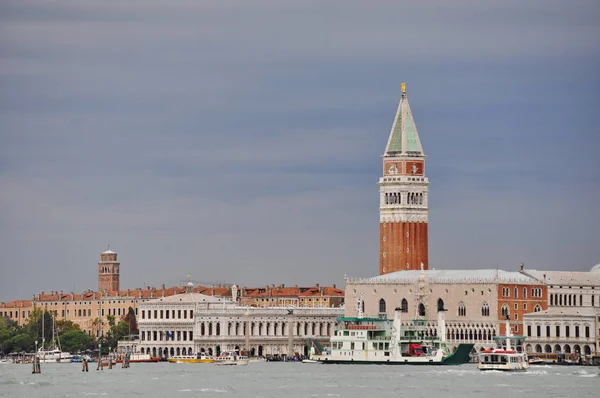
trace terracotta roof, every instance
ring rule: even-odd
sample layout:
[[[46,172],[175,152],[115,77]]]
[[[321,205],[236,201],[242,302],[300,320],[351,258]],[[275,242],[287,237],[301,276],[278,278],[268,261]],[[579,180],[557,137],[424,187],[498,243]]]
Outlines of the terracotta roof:
[[[300,298],[301,297],[327,296],[328,297],[344,297],[344,291],[333,287],[325,286],[327,287],[313,287],[299,294]]]
[[[32,301],[30,300],[15,300],[13,301],[4,303],[0,303],[0,308],[12,308],[31,307],[32,305]]]

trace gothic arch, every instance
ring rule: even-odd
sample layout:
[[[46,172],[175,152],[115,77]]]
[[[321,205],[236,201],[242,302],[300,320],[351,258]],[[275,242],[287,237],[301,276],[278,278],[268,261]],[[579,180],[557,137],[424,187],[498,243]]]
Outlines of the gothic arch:
[[[465,315],[466,317],[466,308],[464,302],[460,301],[458,305],[458,316],[464,317]]]
[[[423,303],[419,303],[418,310],[419,316],[423,316],[422,317],[426,316],[426,312],[425,307]]]
[[[386,302],[382,297],[379,301],[379,313],[382,314],[386,314]]]
[[[482,316],[489,316],[490,314],[489,304],[486,302],[485,301],[482,305]]]
[[[444,310],[444,301],[440,298],[438,298],[437,305],[437,311],[439,312]]]
[[[408,313],[408,302],[404,297],[401,302],[401,312],[404,313]]]

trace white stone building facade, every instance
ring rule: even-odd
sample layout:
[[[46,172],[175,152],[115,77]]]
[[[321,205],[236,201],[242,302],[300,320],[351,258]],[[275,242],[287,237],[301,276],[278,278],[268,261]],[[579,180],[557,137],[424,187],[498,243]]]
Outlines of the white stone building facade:
[[[600,264],[596,264],[589,272],[562,271],[522,270],[523,274],[533,277],[547,285],[548,291],[548,311],[525,315],[525,326],[527,330],[527,342],[526,347],[530,352],[541,353],[592,355],[600,352]]]
[[[194,348],[196,352],[204,352],[210,354],[217,354],[224,351],[247,351],[250,356],[282,356],[307,355],[307,340],[315,340],[324,345],[328,345],[330,337],[333,333],[336,326],[337,318],[343,316],[344,308],[331,308],[275,307],[269,308],[243,307],[229,305],[225,306],[198,307],[195,313],[194,342]]]
[[[137,347],[141,353],[147,353],[155,357],[168,357],[178,355],[191,355],[195,353],[194,346],[195,311],[200,307],[210,308],[214,306],[221,307],[234,304],[229,301],[219,297],[209,296],[192,292],[193,285],[189,284],[186,293],[151,300],[140,304],[138,319],[139,337],[139,342]]]

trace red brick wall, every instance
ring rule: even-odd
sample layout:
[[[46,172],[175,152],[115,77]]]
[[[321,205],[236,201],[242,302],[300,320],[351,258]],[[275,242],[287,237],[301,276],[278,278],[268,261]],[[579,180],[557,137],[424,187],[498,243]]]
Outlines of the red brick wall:
[[[506,319],[502,315],[502,307],[507,304],[510,316],[510,324],[514,335],[524,335],[523,324],[523,315],[529,313],[533,312],[536,305],[540,306],[542,311],[547,309],[548,297],[547,286],[541,285],[507,284],[498,284],[498,320],[501,321],[499,334],[504,335],[506,332],[504,320]],[[534,297],[533,293],[533,289],[541,289],[541,297]],[[524,287],[527,291],[527,297],[524,299],[523,292]],[[509,295],[507,296],[502,295],[507,287]],[[519,294],[515,297],[515,287]],[[525,310],[523,304],[527,304]],[[518,326],[518,330],[515,330],[515,326]],[[516,303],[517,309],[514,308]],[[516,313],[517,319],[514,318]]]
[[[410,223],[402,222],[400,223],[380,223],[380,274],[384,274],[402,270],[420,270],[421,262],[424,265],[424,269],[428,269],[428,223]],[[405,267],[408,262],[409,268]]]

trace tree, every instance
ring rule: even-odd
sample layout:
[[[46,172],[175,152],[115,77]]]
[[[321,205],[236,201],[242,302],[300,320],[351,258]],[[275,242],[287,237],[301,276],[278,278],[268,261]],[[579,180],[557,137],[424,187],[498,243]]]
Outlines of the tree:
[[[23,333],[25,333],[32,337],[35,340],[39,340],[40,344],[44,339],[47,341],[51,341],[52,335],[52,320],[53,314],[40,308],[35,308],[32,313],[27,323],[23,327]],[[42,317],[44,321],[43,336],[42,335]]]
[[[34,350],[34,341],[30,335],[22,333],[15,336],[9,341],[10,346],[12,352],[29,352]]]
[[[56,328],[59,335],[73,330],[80,330],[80,326],[77,324],[69,320],[57,320],[56,323]]]
[[[21,329],[16,322],[7,317],[1,316],[0,319],[0,352],[7,354],[12,351],[12,338],[17,335],[21,333]]]
[[[73,329],[64,333],[60,336],[61,346],[62,350],[67,352],[74,353],[78,352],[83,351],[89,348],[93,348],[94,343],[94,339],[86,333],[80,330]]]

